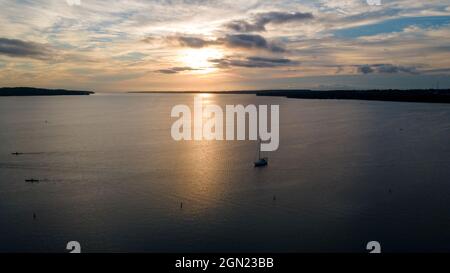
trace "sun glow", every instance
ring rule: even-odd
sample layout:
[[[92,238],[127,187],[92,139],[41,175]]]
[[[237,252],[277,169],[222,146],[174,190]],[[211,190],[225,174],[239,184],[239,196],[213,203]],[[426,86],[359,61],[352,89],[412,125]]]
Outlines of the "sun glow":
[[[202,48],[200,49],[190,49],[181,51],[179,56],[179,60],[182,64],[184,66],[194,69],[193,72],[204,74],[214,72],[217,68],[213,67],[215,65],[208,60],[214,59],[218,59],[223,58],[223,54],[220,50],[212,48]]]

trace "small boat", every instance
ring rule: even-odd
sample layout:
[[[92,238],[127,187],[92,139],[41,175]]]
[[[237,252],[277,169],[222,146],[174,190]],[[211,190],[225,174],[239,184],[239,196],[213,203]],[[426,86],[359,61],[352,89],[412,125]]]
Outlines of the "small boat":
[[[254,167],[264,167],[268,165],[268,158],[266,157],[261,157],[261,142],[259,139],[258,148],[258,161],[257,159],[254,163]]]
[[[254,162],[254,166],[257,167],[264,167],[268,165],[268,159],[266,158],[260,158],[260,159]]]
[[[22,155],[24,153],[15,152],[10,154],[14,155]]]
[[[32,179],[34,178],[30,179],[26,179],[25,182],[32,183],[38,183],[41,181],[37,179]]]

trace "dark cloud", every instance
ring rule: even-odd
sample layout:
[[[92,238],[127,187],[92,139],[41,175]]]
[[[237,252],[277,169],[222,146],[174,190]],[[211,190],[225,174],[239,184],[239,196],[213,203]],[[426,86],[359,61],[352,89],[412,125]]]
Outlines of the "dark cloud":
[[[255,24],[250,23],[244,20],[236,20],[231,22],[230,22],[225,25],[228,29],[238,32],[256,32],[265,31],[265,27],[263,24],[263,26]]]
[[[235,34],[233,35],[227,35],[223,38],[217,39],[222,43],[231,48],[236,48],[259,49],[263,49],[268,50],[274,52],[285,52],[286,50],[281,46],[273,43],[269,43],[264,37],[260,35],[242,34]]]
[[[419,72],[416,67],[408,66],[399,66],[391,64],[374,64],[370,65],[366,64],[368,65],[363,65],[357,66],[358,72],[364,74],[378,73],[389,74],[403,73],[412,74],[419,74]]]
[[[358,66],[358,72],[364,74],[369,74],[374,72],[374,69],[369,65],[360,65],[362,66]]]
[[[258,57],[248,57],[247,59],[250,61],[257,62],[261,62],[279,64],[286,64],[294,62],[289,59],[281,58],[276,58]]]
[[[47,59],[51,58],[52,50],[47,46],[42,44],[14,39],[0,38],[0,54],[5,55],[12,57],[25,57],[37,59]]]
[[[177,71],[170,69],[160,69],[162,70],[158,70],[154,72],[165,74],[174,74],[178,73]]]
[[[396,65],[388,64],[384,64],[377,66],[379,74],[380,73],[390,73],[388,74],[397,73],[404,73],[415,74],[419,74],[416,67],[394,66]]]
[[[234,34],[230,35],[227,35],[224,37],[219,38],[215,40],[207,40],[202,38],[190,36],[171,36],[166,38],[170,42],[174,42],[179,46],[195,48],[201,48],[213,45],[222,45],[231,48],[261,49],[266,50],[273,52],[285,52],[286,50],[280,45],[275,44],[267,41],[264,37],[260,35],[244,34]]]
[[[163,69],[155,71],[155,72],[165,74],[176,74],[180,72],[187,71],[199,70],[200,69],[196,69],[189,67],[172,67],[174,68]]]
[[[268,12],[266,13],[260,13],[254,16],[251,22],[243,20],[236,20],[229,23],[224,26],[231,30],[238,32],[255,32],[266,31],[266,25],[270,23],[275,24],[281,24],[285,23],[302,21],[307,20],[315,18],[312,13],[307,13],[295,12],[291,13],[283,12]]]
[[[208,60],[213,63],[218,67],[221,68],[237,67],[256,68],[268,68],[284,66],[290,66],[298,64],[298,62],[289,59],[279,58],[255,57],[240,58],[232,57],[228,57],[219,59],[214,59]]]

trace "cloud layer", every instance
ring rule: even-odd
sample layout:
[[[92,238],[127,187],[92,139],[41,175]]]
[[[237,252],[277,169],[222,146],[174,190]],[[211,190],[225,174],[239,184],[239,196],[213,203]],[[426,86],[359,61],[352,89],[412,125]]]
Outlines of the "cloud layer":
[[[287,66],[292,66],[298,64],[298,62],[293,61],[289,59],[279,58],[255,57],[248,57],[244,58],[234,57],[226,57],[228,58],[214,59],[209,60],[220,68],[240,67],[251,68],[269,68]]]
[[[382,73],[391,74],[400,73],[415,74],[419,74],[419,72],[416,67],[410,66],[409,67],[401,66],[390,64],[374,64],[372,65],[362,65],[358,66],[358,72],[363,73],[361,74]]]
[[[156,70],[155,72],[165,74],[174,74],[185,71],[189,71],[198,70],[190,67],[172,67],[172,68]]]
[[[291,88],[320,88],[324,86],[346,86],[358,88],[376,88],[381,87],[404,88],[412,85],[430,87],[439,81],[442,87],[450,86],[450,3],[446,0],[421,1],[405,0],[383,1],[381,6],[369,6],[366,1],[357,0],[335,1],[280,0],[276,1],[250,0],[173,0],[169,1],[123,0],[105,2],[97,0],[83,1],[76,0],[58,1],[45,0],[27,1],[0,0],[0,22],[2,29],[0,36],[0,86],[30,85],[99,90],[193,90]]]
[[[229,29],[238,32],[259,32],[266,31],[266,25],[271,24],[281,24],[293,22],[300,22],[315,18],[312,13],[290,12],[267,12],[265,13],[260,13],[254,16],[250,22],[245,20],[237,20],[227,23],[226,26]]]

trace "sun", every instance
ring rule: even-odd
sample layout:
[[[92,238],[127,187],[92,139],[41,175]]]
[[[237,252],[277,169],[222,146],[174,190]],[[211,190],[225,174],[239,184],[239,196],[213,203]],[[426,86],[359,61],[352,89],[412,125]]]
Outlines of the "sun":
[[[223,54],[220,50],[212,48],[201,48],[199,49],[189,49],[180,51],[179,56],[179,62],[184,66],[192,68],[197,73],[210,73],[216,70],[215,66],[208,60],[214,59],[218,59],[223,58]]]

